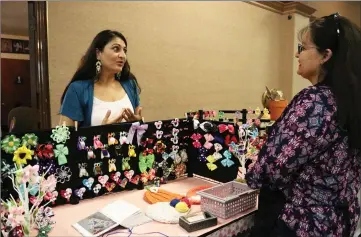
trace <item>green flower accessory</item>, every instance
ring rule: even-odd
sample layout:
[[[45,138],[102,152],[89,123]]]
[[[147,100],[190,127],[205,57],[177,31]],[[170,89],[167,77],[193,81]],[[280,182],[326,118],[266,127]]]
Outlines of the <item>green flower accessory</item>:
[[[1,142],[1,147],[5,152],[9,154],[13,154],[20,146],[20,140],[18,137],[17,139],[15,135],[7,135]]]
[[[70,154],[69,153],[69,151],[67,147],[62,144],[58,144],[57,146],[56,144],[56,149],[54,149],[54,153],[55,157],[59,158],[58,159],[58,163],[59,165],[63,165],[67,163],[67,160],[66,155]]]
[[[56,126],[56,128],[54,129],[52,129],[52,133],[51,137],[55,142],[60,143],[65,143],[69,138],[70,140],[70,135],[69,128],[64,125],[60,126]]]
[[[154,154],[150,154],[146,156],[143,155],[143,153],[140,153],[139,158],[139,169],[141,173],[143,173],[147,171],[147,168],[152,168],[155,158]]]
[[[31,146],[36,147],[38,143],[38,137],[33,133],[29,134],[25,134],[22,138],[22,145],[26,145],[27,147]]]
[[[48,225],[39,229],[37,237],[48,237],[48,233],[52,230],[52,226]]]

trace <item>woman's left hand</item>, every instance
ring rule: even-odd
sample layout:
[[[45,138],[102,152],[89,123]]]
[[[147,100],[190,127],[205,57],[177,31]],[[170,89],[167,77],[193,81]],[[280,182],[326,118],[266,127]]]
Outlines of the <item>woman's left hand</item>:
[[[123,113],[123,118],[127,121],[125,122],[141,121],[142,119],[141,113],[142,107],[137,107],[135,111],[135,113],[134,113],[128,108],[125,109]]]

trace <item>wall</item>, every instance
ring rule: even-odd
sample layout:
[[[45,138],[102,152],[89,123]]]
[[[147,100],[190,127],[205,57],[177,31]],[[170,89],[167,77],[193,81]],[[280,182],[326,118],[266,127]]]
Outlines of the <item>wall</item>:
[[[344,16],[348,18],[352,21],[359,26],[361,26],[360,18],[361,16],[361,2],[359,1],[339,1],[325,2],[321,1],[323,2],[302,2],[318,10],[316,12],[314,15],[317,17],[321,17],[327,15],[329,15],[336,12],[339,12],[339,14]]]
[[[260,97],[267,84],[270,88],[282,86],[279,69],[282,50],[281,23],[288,18],[243,2],[80,2],[49,2],[48,10],[50,91],[52,124],[56,125],[58,121],[59,100],[64,89],[75,70],[80,58],[97,32],[107,28],[123,31],[128,39],[129,59],[133,70],[142,86],[141,103],[144,108],[144,115],[147,121],[183,116],[184,112],[194,109],[237,109],[245,107],[261,106]]]
[[[60,98],[63,91],[77,67],[80,58],[86,50],[95,34],[106,28],[118,30],[125,34],[129,43],[128,59],[143,89],[141,96],[141,103],[144,108],[144,114],[146,121],[184,116],[184,112],[196,109],[234,109],[261,106],[260,97],[266,85],[272,88],[281,88],[289,101],[296,91],[306,86],[307,82],[302,79],[295,81],[294,70],[294,52],[296,45],[294,29],[299,27],[295,22],[287,20],[287,16],[283,16],[244,2],[174,2],[160,1],[151,2],[48,2],[49,65],[51,114],[53,127],[57,124]],[[318,9],[316,16],[327,15],[337,11],[353,20],[360,19],[360,8],[349,2],[307,2],[310,6]]]

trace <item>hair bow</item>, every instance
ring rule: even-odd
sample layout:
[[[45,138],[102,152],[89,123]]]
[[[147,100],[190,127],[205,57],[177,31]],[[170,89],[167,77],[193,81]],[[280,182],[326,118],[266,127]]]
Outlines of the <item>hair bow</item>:
[[[224,138],[223,137],[219,135],[215,135],[214,137],[214,141],[215,143],[224,144]]]
[[[222,150],[223,148],[221,144],[217,143],[215,143],[214,146],[215,151],[218,152]]]
[[[165,151],[166,147],[166,145],[161,141],[157,141],[157,142],[153,149],[158,153],[163,153]]]
[[[155,169],[151,168],[148,172],[146,171],[142,172],[141,174],[141,178],[140,178],[143,183],[147,183],[149,181],[153,180],[155,177]]]
[[[59,165],[63,165],[67,163],[67,160],[66,155],[70,154],[69,153],[69,151],[67,147],[62,144],[58,144],[57,146],[56,144],[56,149],[54,149],[55,158],[56,156],[58,159],[58,163]]]
[[[178,164],[182,162],[187,162],[188,160],[188,156],[185,149],[181,150],[178,155],[177,153],[174,160],[175,165],[176,164]]]
[[[154,150],[149,148],[147,148],[141,153],[143,153],[143,157],[144,156],[150,155],[154,153]]]
[[[235,135],[232,135],[232,136],[228,134],[225,139],[224,144],[228,146],[230,146],[228,145],[232,142],[237,143],[237,139]]]
[[[213,123],[207,121],[202,123],[199,126],[203,131],[208,133],[212,132],[216,132],[217,128]]]
[[[186,169],[186,165],[184,163],[180,163],[176,165],[174,169],[175,170],[175,174],[177,178],[181,177],[184,173],[185,175]]]
[[[198,133],[197,134],[193,134],[191,137],[194,141],[192,142],[194,143],[192,143],[195,148],[200,148],[201,146],[201,142],[200,144],[199,139],[203,138],[202,137],[202,135]]]
[[[45,158],[50,159],[54,157],[53,145],[51,144],[39,144],[36,149],[35,152],[35,157],[40,158]]]
[[[228,130],[231,134],[234,134],[235,130],[233,125],[231,124],[225,125],[227,124],[222,124],[218,125],[219,132],[222,133]]]
[[[128,144],[132,144],[133,138],[134,138],[134,134],[137,133],[137,141],[138,147],[141,143],[141,139],[143,135],[146,131],[148,128],[148,124],[142,124],[141,126],[139,122],[135,122],[134,124],[133,122],[129,130],[127,140],[130,143]]]
[[[153,165],[155,158],[154,154],[150,154],[145,156],[141,153],[140,152],[139,159],[139,169],[141,173],[143,173],[147,171],[147,168],[151,169],[153,166]]]
[[[200,148],[199,149],[199,160],[202,162],[206,162],[206,155],[207,151],[206,148],[202,147]]]
[[[224,158],[221,162],[224,167],[230,167],[235,164],[234,163],[231,159],[232,157],[232,155],[229,150],[225,150],[227,151],[224,151],[223,155],[225,156],[225,160]]]
[[[150,145],[152,145],[154,140],[149,138],[146,138],[144,142],[143,140],[141,143],[141,145],[145,147],[149,144]]]
[[[214,164],[215,161],[216,163],[215,157],[214,159],[213,155],[210,155],[206,158],[209,163],[207,163],[207,166],[209,170],[214,171],[216,168],[217,170],[217,165]]]
[[[207,149],[212,149],[210,148],[214,145],[210,142],[214,140],[214,137],[210,134],[205,134],[204,136],[206,140],[206,141],[203,146]]]

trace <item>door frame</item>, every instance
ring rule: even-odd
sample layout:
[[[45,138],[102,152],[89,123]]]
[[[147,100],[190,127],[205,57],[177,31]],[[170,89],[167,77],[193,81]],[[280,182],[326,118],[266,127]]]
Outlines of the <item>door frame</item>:
[[[48,59],[48,48],[47,15],[47,1],[28,1],[28,13],[29,35],[30,72],[31,90],[31,103],[33,108],[37,108],[39,110],[40,120],[40,129],[46,129],[51,128],[50,103],[49,90],[49,82]]]

